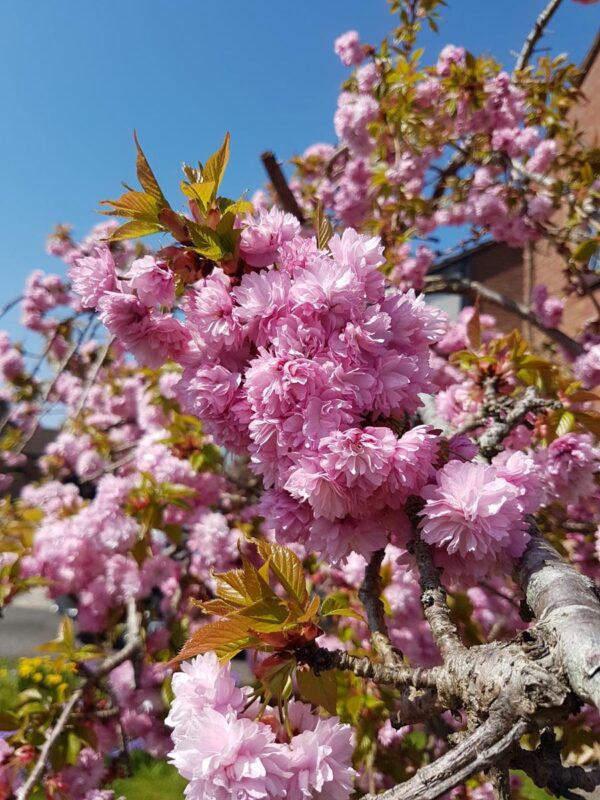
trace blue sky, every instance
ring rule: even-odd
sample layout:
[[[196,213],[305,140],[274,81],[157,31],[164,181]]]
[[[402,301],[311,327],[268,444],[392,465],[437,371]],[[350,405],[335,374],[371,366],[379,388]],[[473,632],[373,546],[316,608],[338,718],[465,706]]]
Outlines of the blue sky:
[[[270,148],[286,159],[315,141],[333,141],[332,119],[339,85],[347,73],[333,54],[332,42],[339,33],[355,27],[364,41],[379,42],[392,23],[385,0],[311,0],[295,3],[285,0],[224,1],[188,0],[22,0],[0,3],[0,94],[4,111],[0,131],[0,306],[19,293],[26,275],[33,267],[61,271],[62,263],[44,254],[44,238],[57,222],[71,222],[81,236],[98,220],[98,200],[119,195],[120,181],[134,182],[132,129],[136,128],[150,161],[168,194],[175,196],[182,161],[202,160],[219,145],[226,130],[232,133],[232,157],[224,189],[230,196],[257,188],[264,180],[258,154]],[[425,35],[426,56],[430,61],[447,41],[492,54],[508,65],[546,0],[449,0],[439,36]],[[580,62],[600,21],[600,8],[565,0],[544,43]],[[9,315],[0,325],[16,332],[16,314]]]

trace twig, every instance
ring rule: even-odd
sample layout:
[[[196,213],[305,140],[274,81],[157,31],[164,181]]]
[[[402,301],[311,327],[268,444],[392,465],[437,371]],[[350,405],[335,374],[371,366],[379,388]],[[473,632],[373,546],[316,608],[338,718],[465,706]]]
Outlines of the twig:
[[[414,551],[419,571],[419,580],[422,594],[421,599],[425,616],[431,629],[433,638],[444,660],[451,656],[466,650],[458,635],[458,631],[450,615],[450,611],[446,599],[446,593],[441,583],[438,571],[433,562],[430,547],[417,535],[413,541]]]
[[[3,306],[0,310],[0,319],[6,315],[12,308],[20,303],[24,299],[24,295],[15,298]]]
[[[295,197],[288,184],[285,176],[274,154],[270,151],[266,151],[261,156],[261,160],[282,206],[283,210],[295,216],[302,225],[305,221],[305,218]]]
[[[577,356],[583,354],[584,350],[581,345],[559,329],[546,327],[542,322],[528,307],[510,298],[505,296],[476,281],[460,278],[447,279],[439,275],[433,274],[426,278],[425,293],[448,293],[464,295],[478,295],[484,299],[514,314],[529,323],[566,350],[572,355]]]
[[[380,570],[386,551],[382,549],[373,553],[372,557],[365,569],[364,579],[359,591],[359,597],[367,614],[368,625],[371,633],[371,640],[374,650],[382,659],[383,663],[389,666],[400,664],[402,660],[402,653],[391,645],[385,620],[384,607],[381,598],[381,579]]]
[[[114,335],[110,337],[98,354],[94,365],[88,376],[75,410],[72,415],[76,417],[80,414],[85,404],[90,392],[107,357],[111,346],[115,339]]]
[[[378,684],[395,686],[399,688],[412,687],[419,689],[436,689],[442,674],[442,669],[438,667],[426,669],[418,667],[414,668],[402,665],[394,666],[389,666],[371,661],[368,657],[352,655],[343,650],[327,650],[312,643],[298,649],[295,654],[299,664],[307,664],[316,674],[333,669],[352,672],[359,677],[370,680]]]
[[[542,37],[549,22],[561,4],[562,0],[550,0],[536,20],[532,29],[525,40],[516,62],[515,71],[523,70],[527,65],[537,43]]]
[[[42,776],[52,749],[64,730],[77,703],[81,698],[88,687],[95,684],[122,663],[132,658],[139,648],[141,643],[134,600],[129,600],[127,614],[127,644],[123,648],[104,660],[98,669],[93,671],[88,670],[86,679],[83,685],[76,689],[65,705],[55,725],[48,733],[35,764],[26,781],[17,792],[17,800],[27,800],[31,793]]]
[[[560,406],[559,401],[539,397],[535,388],[530,386],[526,390],[523,396],[516,402],[514,406],[505,416],[503,420],[497,419],[483,432],[478,441],[480,451],[489,460],[501,450],[503,440],[516,426],[522,422],[529,413],[535,411],[550,410]]]

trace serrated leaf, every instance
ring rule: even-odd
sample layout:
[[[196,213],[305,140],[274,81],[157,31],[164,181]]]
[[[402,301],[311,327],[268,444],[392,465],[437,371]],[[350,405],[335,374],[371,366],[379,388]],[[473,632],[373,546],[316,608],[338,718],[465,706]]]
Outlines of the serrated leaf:
[[[134,139],[137,151],[136,162],[136,170],[138,179],[144,190],[156,200],[161,208],[170,206],[164,195],[140,145],[136,132],[134,130]]]
[[[176,663],[213,650],[221,658],[231,658],[255,640],[249,629],[250,625],[250,620],[242,620],[236,618],[228,618],[208,623],[194,633],[186,642],[178,655],[170,663]]]
[[[108,237],[108,241],[112,242],[136,238],[148,235],[162,231],[163,227],[159,224],[155,224],[139,220],[134,220],[125,223],[114,230]]]
[[[238,609],[238,607],[218,598],[207,601],[194,603],[206,613],[218,616],[227,616]]]
[[[210,181],[189,183],[182,181],[180,185],[181,191],[185,196],[198,202],[202,211],[206,210],[213,197],[216,186],[215,181]]]
[[[556,435],[559,437],[564,435],[568,433],[573,430],[576,421],[573,413],[569,411],[565,411],[561,416],[559,420],[558,424],[556,428]]]
[[[316,208],[315,219],[315,225],[317,236],[317,245],[319,249],[325,249],[333,235],[333,229],[329,220],[325,214],[324,214],[322,205],[319,201]]]
[[[215,576],[217,582],[216,591],[217,597],[239,608],[241,608],[253,602],[253,598],[249,593],[244,580],[244,573],[240,570],[231,570],[225,573],[221,573]]]
[[[335,670],[329,670],[322,672],[317,676],[312,672],[308,670],[296,670],[296,678],[299,691],[303,699],[315,705],[323,708],[333,715],[336,715],[337,691],[337,682]]]
[[[105,215],[114,216],[129,217],[133,219],[156,222],[158,219],[159,205],[156,199],[147,193],[131,191],[124,194],[116,200],[104,200],[99,203],[103,206],[111,206],[111,210],[100,212]]]
[[[317,613],[319,609],[320,603],[320,599],[318,595],[314,595],[310,602],[301,615],[295,618],[295,622],[301,623],[310,621]]]
[[[212,260],[220,260],[225,253],[219,236],[214,230],[207,226],[188,221],[187,225],[188,227],[190,238],[195,249],[201,254]]]
[[[302,563],[296,554],[286,547],[263,540],[258,540],[257,545],[259,552],[264,559],[269,560],[270,568],[288,595],[295,600],[303,609],[308,599],[308,592]]]
[[[247,619],[251,629],[263,632],[267,632],[281,629],[288,616],[288,609],[274,596],[271,598],[264,598],[236,612],[236,618],[240,618]]]
[[[208,158],[203,170],[203,176],[205,180],[214,182],[217,189],[220,185],[227,165],[229,160],[230,148],[230,135],[227,131],[222,145],[219,150]]]
[[[333,616],[337,615],[342,616],[346,616],[364,621],[364,617],[357,611],[350,607],[350,602],[348,596],[342,593],[338,593],[329,596],[322,602],[320,612],[321,617]]]

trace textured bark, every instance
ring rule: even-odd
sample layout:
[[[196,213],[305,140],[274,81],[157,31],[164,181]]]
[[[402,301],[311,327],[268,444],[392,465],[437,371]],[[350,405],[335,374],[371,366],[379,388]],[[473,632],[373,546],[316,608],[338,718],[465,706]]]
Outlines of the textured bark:
[[[359,591],[359,596],[367,614],[368,625],[371,632],[371,642],[375,651],[387,666],[400,665],[402,661],[402,653],[393,647],[389,639],[387,627],[385,620],[384,607],[381,598],[381,581],[380,570],[386,551],[382,549],[373,553],[370,561],[365,568],[364,580]]]
[[[533,530],[531,540],[517,570],[516,577],[524,592],[528,605],[539,622],[540,627],[550,630],[555,635],[560,656],[571,687],[580,699],[600,708],[600,603],[595,584],[561,559],[558,553]]]

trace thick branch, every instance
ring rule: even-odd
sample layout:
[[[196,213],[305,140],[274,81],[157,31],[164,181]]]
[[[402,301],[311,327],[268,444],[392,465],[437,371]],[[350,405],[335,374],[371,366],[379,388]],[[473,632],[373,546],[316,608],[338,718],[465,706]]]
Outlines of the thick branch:
[[[433,800],[468,779],[471,775],[488,769],[499,761],[514,745],[527,730],[528,723],[520,719],[515,721],[507,710],[499,708],[480,726],[460,743],[434,762],[421,768],[413,778],[377,796],[367,795],[363,800]]]
[[[364,579],[359,591],[359,596],[367,614],[368,625],[371,632],[371,642],[376,652],[381,656],[383,663],[389,666],[400,664],[402,660],[402,654],[391,645],[385,620],[384,607],[381,598],[381,579],[380,570],[386,551],[382,549],[374,552],[369,563],[365,569]]]
[[[600,708],[600,603],[594,583],[565,562],[548,542],[544,541],[533,524],[531,540],[516,570],[516,578],[523,590],[528,604],[542,627],[551,630],[557,639],[559,654],[571,687],[579,698]]]
[[[283,210],[294,215],[302,225],[305,221],[305,218],[295,197],[288,184],[285,176],[274,154],[274,153],[267,151],[261,155],[261,159],[266,171],[278,197]]]
[[[544,752],[539,748],[534,751],[530,751],[518,748],[511,758],[511,768],[519,769],[527,773],[539,788],[547,788],[557,796],[567,796],[571,789],[581,789],[587,792],[593,792],[600,784],[600,767],[586,769],[580,766],[564,766],[561,762],[559,756],[553,757]]]
[[[529,323],[572,355],[579,356],[584,352],[582,346],[566,334],[558,329],[548,327],[526,306],[503,295],[478,282],[462,278],[447,279],[438,275],[429,275],[426,280],[425,293],[448,293],[472,296],[476,295],[514,314]]]

